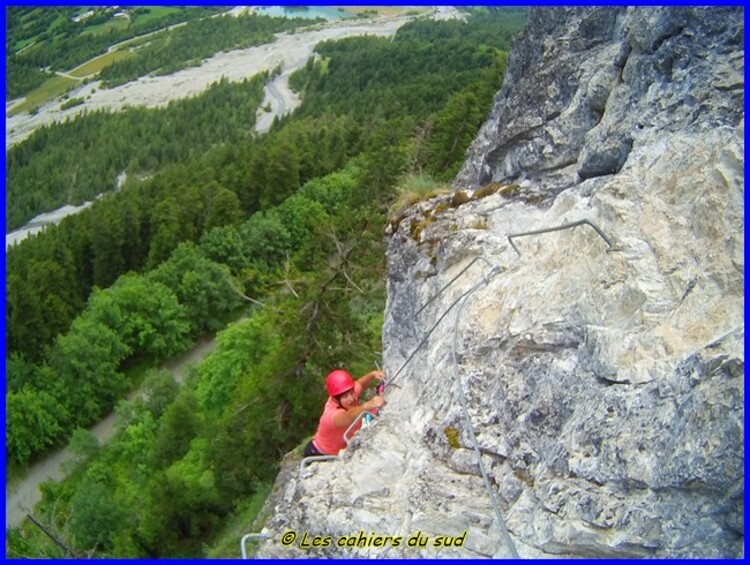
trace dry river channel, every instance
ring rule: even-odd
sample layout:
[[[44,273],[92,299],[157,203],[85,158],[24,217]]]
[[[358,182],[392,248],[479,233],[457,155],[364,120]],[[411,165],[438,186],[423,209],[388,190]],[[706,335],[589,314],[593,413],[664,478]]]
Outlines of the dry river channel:
[[[402,25],[414,18],[408,16],[391,16],[360,21],[342,20],[319,24],[290,33],[278,33],[273,43],[218,54],[204,61],[201,66],[188,68],[166,76],[144,77],[111,89],[103,88],[99,80],[84,84],[69,93],[70,98],[81,98],[84,103],[63,110],[64,100],[56,99],[40,106],[37,112],[11,115],[13,108],[24,100],[17,100],[6,102],[6,150],[29,137],[35,130],[43,126],[62,122],[84,112],[97,110],[118,111],[130,106],[163,107],[173,100],[199,95],[222,78],[232,81],[240,81],[262,72],[281,71],[265,88],[265,99],[261,105],[256,118],[255,131],[259,134],[267,133],[276,117],[280,117],[296,109],[301,101],[288,85],[290,74],[305,65],[317,43],[327,40],[335,40],[353,36],[370,35],[392,37]],[[59,223],[66,216],[78,212],[92,203],[86,202],[79,206],[67,205],[40,215],[18,230],[6,235],[6,248],[43,229],[46,225]],[[112,187],[117,186],[117,179],[112,179]]]

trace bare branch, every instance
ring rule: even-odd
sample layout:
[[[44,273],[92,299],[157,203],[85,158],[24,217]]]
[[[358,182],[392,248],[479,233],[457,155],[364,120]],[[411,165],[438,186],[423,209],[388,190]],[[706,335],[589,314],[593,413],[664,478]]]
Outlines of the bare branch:
[[[257,403],[258,399],[257,397],[250,402],[244,405],[235,411],[230,417],[230,418],[235,416],[249,407],[256,403]]]
[[[319,310],[318,305],[320,304],[316,301],[314,304],[314,308],[313,312],[308,321],[308,323],[306,327],[306,331],[310,332],[309,331],[314,321],[317,316]]]
[[[341,243],[338,239],[333,231],[332,230],[327,232],[327,234],[334,242],[337,248],[339,255],[343,255],[344,254]]]
[[[299,299],[299,296],[293,287],[292,288],[291,282],[289,277],[291,262],[288,251],[286,254],[286,260],[284,264],[284,277],[283,282],[296,298]]]
[[[345,270],[342,269],[342,272],[346,278],[358,291],[364,295],[366,295],[366,294],[360,287],[356,285],[348,275]]]
[[[289,280],[285,278],[284,281],[285,285],[286,285],[295,297],[295,298],[299,299],[300,298],[299,296],[291,285],[291,284]]]
[[[74,556],[71,550],[58,538],[48,529],[43,525],[32,515],[27,513],[28,519],[42,531],[48,537],[69,556]]]
[[[234,292],[244,299],[252,303],[256,304],[260,306],[265,306],[264,303],[252,298],[247,296],[237,289],[234,285],[229,277],[225,277],[230,286]]]

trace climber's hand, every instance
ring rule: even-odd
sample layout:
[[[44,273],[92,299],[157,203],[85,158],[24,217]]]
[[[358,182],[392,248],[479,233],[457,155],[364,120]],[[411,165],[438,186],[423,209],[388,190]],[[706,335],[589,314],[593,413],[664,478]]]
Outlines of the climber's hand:
[[[371,409],[378,408],[382,407],[386,403],[385,399],[381,396],[376,396],[371,399],[367,401],[366,406],[367,409]]]
[[[371,372],[370,375],[379,381],[383,381],[385,378],[385,373],[382,371],[377,370]]]

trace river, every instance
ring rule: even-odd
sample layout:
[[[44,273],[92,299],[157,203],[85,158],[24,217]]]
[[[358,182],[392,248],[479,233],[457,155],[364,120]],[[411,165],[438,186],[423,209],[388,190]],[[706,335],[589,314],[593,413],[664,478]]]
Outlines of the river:
[[[50,454],[30,467],[23,479],[10,485],[6,484],[6,528],[18,527],[41,499],[40,485],[47,480],[59,481],[66,477],[65,463],[75,457],[67,447]],[[216,348],[215,338],[201,340],[189,351],[164,363],[161,368],[168,370],[179,384],[183,384],[188,367],[198,362]],[[117,415],[113,412],[88,429],[101,445],[110,440],[117,431]],[[127,394],[127,400],[132,402],[141,392],[137,390]]]

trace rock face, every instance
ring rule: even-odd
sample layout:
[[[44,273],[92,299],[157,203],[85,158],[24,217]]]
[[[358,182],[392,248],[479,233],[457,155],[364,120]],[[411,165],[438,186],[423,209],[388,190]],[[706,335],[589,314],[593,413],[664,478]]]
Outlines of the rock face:
[[[257,554],[264,557],[555,557],[738,557],[744,553],[744,148],[743,9],[642,8],[560,9],[534,9],[511,57],[505,83],[455,183],[455,192],[416,205],[390,227],[388,297],[383,339],[385,369],[392,381],[380,420],[360,432],[340,462],[312,464],[306,473],[290,467],[277,483],[266,530],[270,537]],[[584,221],[590,222],[551,232],[517,235]],[[281,536],[292,530],[297,539],[285,546]]]
[[[634,145],[652,140],[655,136],[666,140],[666,133],[697,132],[726,125],[735,126],[744,118],[744,93],[743,12],[737,9],[611,8],[543,9],[532,11],[526,28],[512,54],[504,86],[496,100],[493,111],[471,149],[471,153],[455,183],[473,188],[498,180],[522,182],[527,180],[554,193],[594,177],[616,174],[622,170]]]

